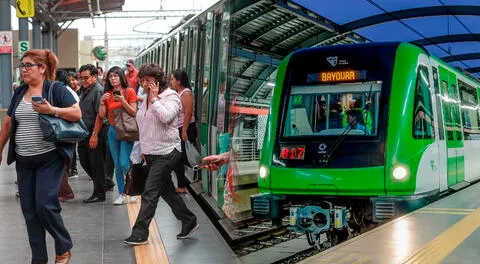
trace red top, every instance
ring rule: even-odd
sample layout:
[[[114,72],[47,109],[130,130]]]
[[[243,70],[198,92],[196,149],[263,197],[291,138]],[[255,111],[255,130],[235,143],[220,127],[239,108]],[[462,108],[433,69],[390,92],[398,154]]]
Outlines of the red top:
[[[113,90],[106,92],[111,95],[108,100],[104,101],[108,111],[108,118],[111,125],[115,125],[114,118],[113,110],[122,107],[122,106],[121,102],[114,101]],[[122,94],[125,98],[125,99],[129,104],[133,102],[137,102],[137,97],[134,89],[130,88],[125,88],[127,89],[122,89]]]
[[[139,71],[136,69],[132,72],[127,71],[126,73],[126,77],[128,85],[136,91],[137,90],[138,82],[138,75]]]

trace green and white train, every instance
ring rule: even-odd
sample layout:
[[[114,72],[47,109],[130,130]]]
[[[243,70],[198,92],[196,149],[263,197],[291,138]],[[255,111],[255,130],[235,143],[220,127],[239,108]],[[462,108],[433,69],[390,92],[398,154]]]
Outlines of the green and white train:
[[[430,55],[424,48],[407,43],[370,43],[365,44],[311,48],[296,51],[284,58],[278,69],[260,162],[259,194],[251,197],[253,216],[278,219],[289,214],[291,229],[306,232],[309,243],[323,246],[349,235],[351,231],[358,231],[365,221],[380,222],[420,207],[436,199],[443,193],[465,187],[480,178],[480,163],[477,159],[480,152],[479,81]]]

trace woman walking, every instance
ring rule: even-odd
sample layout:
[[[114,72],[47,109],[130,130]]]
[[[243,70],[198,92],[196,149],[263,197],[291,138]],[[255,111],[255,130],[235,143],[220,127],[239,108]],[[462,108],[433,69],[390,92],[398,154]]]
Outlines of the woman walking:
[[[181,158],[179,163],[175,167],[174,171],[177,177],[178,185],[176,192],[181,193],[186,193],[186,185],[187,183],[185,175],[185,169],[184,165],[188,165],[188,160],[186,154],[186,150],[185,145],[187,141],[194,143],[197,136],[194,113],[194,98],[189,82],[187,73],[183,70],[177,69],[171,74],[171,86],[179,95],[182,107],[180,108],[178,122],[178,129],[181,140]]]
[[[51,50],[28,50],[21,59],[20,70],[25,83],[16,89],[14,94],[0,133],[0,163],[2,159],[1,153],[6,143],[10,139],[7,161],[7,165],[15,161],[22,212],[26,221],[27,229],[32,255],[32,263],[47,263],[48,259],[45,232],[48,231],[55,241],[56,260],[55,264],[68,263],[71,257],[72,240],[60,214],[61,210],[58,195],[65,167],[73,156],[73,144],[57,144],[43,140],[39,122],[39,114],[50,115],[70,121],[79,121],[81,117],[81,112],[78,104],[64,84],[58,82],[51,86],[51,82],[55,79],[55,73],[58,63],[56,55]],[[44,100],[38,103],[32,101],[32,96],[41,96]],[[50,89],[53,89],[53,97],[50,103],[46,98]]]
[[[154,216],[160,195],[170,207],[175,217],[182,222],[182,231],[177,235],[177,239],[186,239],[199,228],[196,217],[186,206],[183,200],[175,191],[171,176],[171,172],[180,159],[180,140],[177,127],[178,115],[181,105],[178,94],[173,90],[168,88],[162,68],[155,64],[148,64],[141,67],[139,74],[141,84],[146,90],[148,97],[139,110],[137,117],[140,135],[141,150],[146,160],[148,172],[144,190],[141,196],[141,206],[130,237],[123,242],[130,245],[148,244],[149,228],[152,219]]]
[[[99,115],[102,119],[108,117],[110,125],[108,132],[107,139],[110,152],[114,163],[118,189],[119,191],[119,197],[114,201],[114,205],[122,205],[127,203],[127,199],[124,193],[125,177],[129,169],[129,159],[133,146],[133,142],[122,140],[118,140],[116,135],[114,115],[113,113],[114,109],[123,108],[126,112],[132,116],[136,116],[137,102],[137,96],[134,89],[128,87],[127,81],[123,70],[117,66],[113,66],[107,73],[107,78],[105,84],[105,92],[101,99],[99,109]]]

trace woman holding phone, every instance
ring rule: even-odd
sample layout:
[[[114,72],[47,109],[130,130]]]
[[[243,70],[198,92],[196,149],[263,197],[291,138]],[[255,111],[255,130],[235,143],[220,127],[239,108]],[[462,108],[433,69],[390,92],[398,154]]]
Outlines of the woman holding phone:
[[[58,195],[66,164],[71,160],[73,153],[73,144],[57,144],[44,140],[39,121],[39,114],[50,115],[70,121],[79,121],[81,117],[81,111],[78,103],[63,83],[57,82],[52,85],[58,63],[58,59],[54,53],[48,50],[33,49],[26,52],[21,59],[20,69],[24,83],[15,90],[7,115],[3,121],[0,137],[0,164],[2,160],[2,151],[8,140],[10,140],[7,161],[7,165],[15,162],[21,207],[26,223],[32,256],[32,263],[47,263],[48,259],[45,233],[48,231],[55,241],[56,264],[69,263],[71,256],[72,240],[60,214],[61,210]],[[53,88],[51,103],[45,99]]]
[[[163,71],[157,64],[146,64],[141,67],[139,73],[142,87],[146,88],[147,99],[138,110],[137,121],[139,129],[141,151],[146,161],[148,173],[146,178],[144,190],[141,196],[141,206],[135,224],[132,229],[131,236],[123,241],[127,245],[140,245],[148,243],[149,227],[155,213],[160,196],[167,202],[176,218],[181,221],[182,227],[181,232],[177,235],[177,239],[185,239],[198,229],[197,218],[187,207],[182,198],[176,193],[171,174],[175,166],[179,162],[181,154],[180,139],[177,126],[179,112],[181,107],[181,102],[177,92],[169,88]]]
[[[119,195],[117,199],[112,203],[115,205],[122,205],[128,203],[124,193],[125,177],[129,169],[129,159],[133,146],[133,142],[126,141],[117,139],[115,128],[115,123],[113,110],[123,107],[126,112],[132,116],[136,116],[137,102],[137,97],[134,89],[129,87],[123,70],[117,66],[113,66],[107,73],[107,78],[105,84],[105,94],[101,97],[101,101],[99,105],[99,115],[101,119],[108,117],[110,125],[107,136],[108,146],[114,162],[116,176]]]

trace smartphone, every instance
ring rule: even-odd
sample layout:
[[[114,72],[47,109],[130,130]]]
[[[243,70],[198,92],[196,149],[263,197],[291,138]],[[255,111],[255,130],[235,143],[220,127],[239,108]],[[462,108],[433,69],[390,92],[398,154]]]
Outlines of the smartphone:
[[[220,159],[216,160],[207,162],[200,163],[194,166],[193,169],[195,171],[197,171],[201,169],[208,168],[209,165],[214,164],[220,161]]]
[[[121,92],[119,91],[113,91],[113,95],[121,96]]]
[[[31,96],[31,101],[37,104],[41,104],[44,103],[43,98],[40,96]]]

